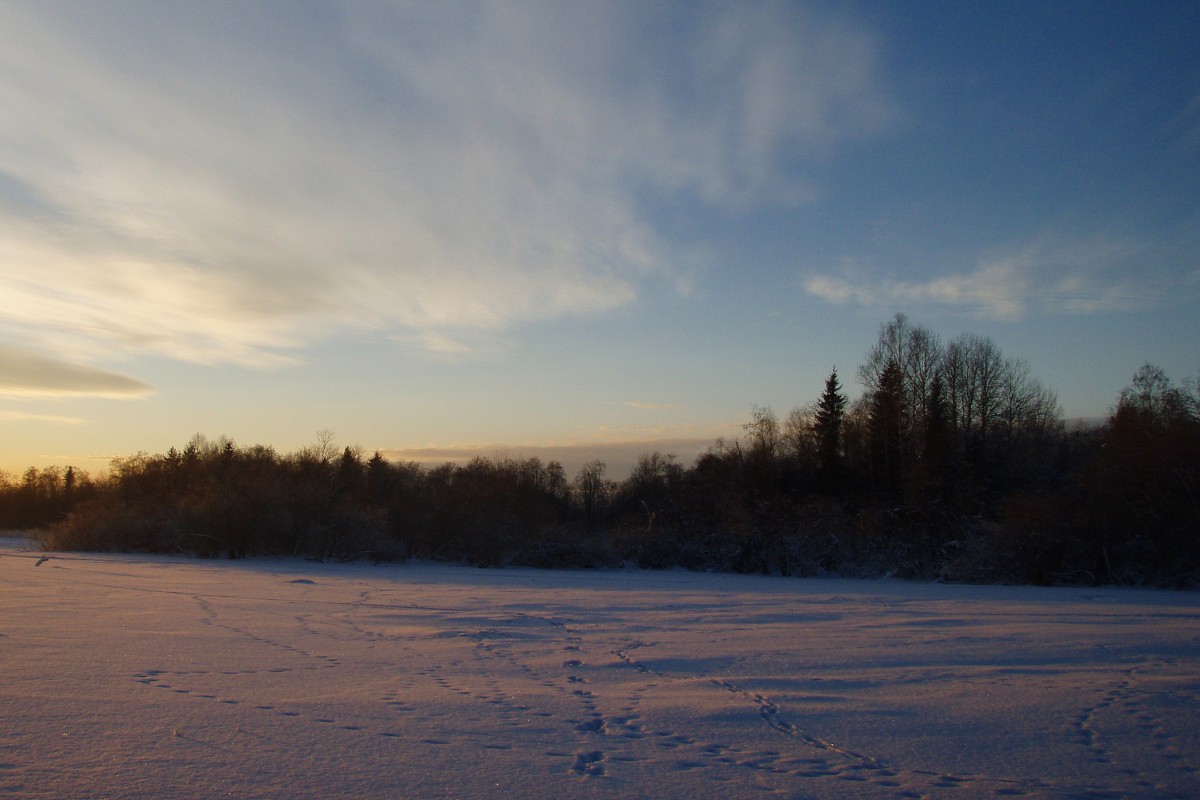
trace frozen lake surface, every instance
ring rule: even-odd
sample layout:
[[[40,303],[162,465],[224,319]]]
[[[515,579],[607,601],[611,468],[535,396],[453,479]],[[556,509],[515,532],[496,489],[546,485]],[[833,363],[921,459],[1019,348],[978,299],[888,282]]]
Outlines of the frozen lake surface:
[[[631,571],[478,570],[437,564],[325,565],[292,560],[206,561],[131,555],[41,554],[10,538],[0,543],[0,797],[27,798],[551,798],[908,798],[931,797],[1193,798],[1200,796],[1200,594],[1179,592],[969,586]]]

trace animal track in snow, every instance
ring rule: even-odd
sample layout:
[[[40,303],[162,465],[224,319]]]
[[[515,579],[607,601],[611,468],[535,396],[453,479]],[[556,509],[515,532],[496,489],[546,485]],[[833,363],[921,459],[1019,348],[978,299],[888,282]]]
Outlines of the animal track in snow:
[[[600,776],[604,774],[605,770],[604,762],[606,757],[602,751],[595,750],[583,753],[577,755],[573,769],[580,774],[590,776]]]
[[[1151,752],[1158,756],[1166,770],[1176,772],[1183,781],[1196,781],[1200,773],[1200,766],[1193,753],[1189,756],[1178,732],[1155,711],[1155,706],[1170,702],[1178,697],[1178,693],[1157,691],[1146,684],[1175,665],[1168,658],[1156,662],[1141,664],[1125,670],[1124,677],[1095,703],[1081,709],[1071,723],[1077,743],[1085,748],[1095,763],[1107,766],[1144,792],[1154,788],[1156,784],[1144,771],[1146,763],[1144,753]],[[1150,745],[1139,749],[1141,757],[1129,760],[1124,754],[1134,739]]]

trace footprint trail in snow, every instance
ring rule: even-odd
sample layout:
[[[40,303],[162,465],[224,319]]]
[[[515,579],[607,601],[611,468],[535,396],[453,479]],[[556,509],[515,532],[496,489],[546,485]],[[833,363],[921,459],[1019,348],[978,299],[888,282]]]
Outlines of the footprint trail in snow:
[[[8,550],[0,560],[5,686],[0,692],[10,729],[0,741],[0,797],[92,796],[98,788],[125,799],[242,795],[300,798],[426,796],[733,798],[1190,797],[1200,791],[1200,597],[1177,593],[1047,590],[631,572],[562,573],[409,565],[377,568],[275,561],[228,565],[154,558],[58,556],[40,567]]]

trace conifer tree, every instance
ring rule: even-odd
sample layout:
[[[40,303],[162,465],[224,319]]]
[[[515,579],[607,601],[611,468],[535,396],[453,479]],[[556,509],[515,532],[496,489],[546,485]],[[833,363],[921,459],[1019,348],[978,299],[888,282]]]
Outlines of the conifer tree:
[[[835,366],[827,378],[824,391],[818,402],[814,423],[822,481],[828,489],[835,490],[840,488],[843,455],[842,426],[847,403],[847,399],[841,388]]]
[[[889,362],[881,374],[878,388],[872,396],[869,414],[869,430],[875,488],[880,501],[893,502],[898,500],[903,475],[904,445],[903,424],[905,409],[905,399],[902,373],[896,362]]]
[[[943,380],[939,371],[934,376],[926,403],[928,411],[923,437],[921,457],[921,470],[924,491],[935,498],[941,495],[946,485],[953,445],[953,431],[949,408],[945,396]]]

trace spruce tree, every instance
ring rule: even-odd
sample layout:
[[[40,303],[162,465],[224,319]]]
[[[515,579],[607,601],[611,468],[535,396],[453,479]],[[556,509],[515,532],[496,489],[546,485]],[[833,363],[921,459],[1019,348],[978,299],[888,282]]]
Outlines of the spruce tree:
[[[843,446],[842,437],[842,424],[848,400],[842,391],[835,366],[827,379],[824,392],[818,402],[814,423],[822,482],[827,489],[835,491],[841,487]]]
[[[902,373],[896,362],[889,362],[881,374],[879,386],[871,398],[869,414],[869,431],[871,448],[873,480],[878,500],[887,504],[899,500],[903,474],[905,446],[903,424],[905,412],[905,399]]]
[[[921,458],[923,488],[926,494],[935,499],[940,498],[946,486],[953,449],[953,428],[949,409],[944,390],[944,383],[939,371],[934,376],[926,403],[927,407],[927,417],[923,438]]]

